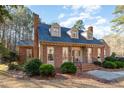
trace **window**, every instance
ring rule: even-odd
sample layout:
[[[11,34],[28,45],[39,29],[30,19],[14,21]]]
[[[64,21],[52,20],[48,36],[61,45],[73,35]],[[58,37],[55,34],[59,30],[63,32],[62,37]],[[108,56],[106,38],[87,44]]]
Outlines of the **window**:
[[[52,47],[48,47],[47,49],[48,53],[47,51],[48,58],[48,62],[54,61],[54,48]]]
[[[74,32],[73,30],[72,34],[72,38],[78,38],[78,32]]]
[[[59,24],[55,23],[54,22],[51,26],[50,30],[51,36],[60,37],[61,35],[61,28]]]
[[[59,28],[55,27],[54,27],[52,31],[52,36],[60,36],[60,33]]]
[[[32,49],[27,49],[26,52],[27,55],[25,55],[29,58],[33,57],[32,56]]]
[[[62,59],[63,57],[63,62],[69,61],[68,60],[68,47],[63,47],[63,55]]]

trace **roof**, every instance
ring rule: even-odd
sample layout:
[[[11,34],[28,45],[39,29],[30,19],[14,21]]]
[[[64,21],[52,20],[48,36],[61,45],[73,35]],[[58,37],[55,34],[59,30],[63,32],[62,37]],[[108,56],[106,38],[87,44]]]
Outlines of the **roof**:
[[[54,37],[50,35],[49,28],[52,26],[44,23],[40,23],[38,28],[39,34],[39,40],[40,42],[44,41],[51,42],[56,42],[54,43],[58,42],[62,42],[65,43],[63,42],[68,43],[75,43],[79,44],[77,43],[82,44],[101,44],[103,43],[99,40],[95,38],[92,39],[94,40],[88,40],[80,34],[85,31],[79,30],[79,38],[78,39],[74,38],[72,38],[67,34],[67,30],[68,31],[72,28],[61,27],[61,37]],[[20,40],[22,41],[17,42],[17,46],[33,46],[33,41],[26,41],[22,40],[24,41]]]
[[[49,31],[50,25],[42,23],[39,25],[39,40],[41,41],[54,42],[58,42],[73,43],[88,44],[102,44],[99,39],[98,41],[96,38],[93,38],[93,40],[88,40],[80,34],[83,32],[85,31],[79,30],[79,38],[78,39],[72,38],[67,34],[67,30],[68,31],[71,29],[69,28],[61,27],[61,37],[55,37],[51,36]]]
[[[27,40],[29,41],[21,40],[15,44],[18,46],[33,46],[33,41],[31,41]]]

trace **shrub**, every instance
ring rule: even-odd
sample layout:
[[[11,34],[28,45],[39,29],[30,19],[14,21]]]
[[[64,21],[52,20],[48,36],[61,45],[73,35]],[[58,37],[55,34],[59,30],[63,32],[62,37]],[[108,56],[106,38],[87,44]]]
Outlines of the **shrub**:
[[[102,63],[98,61],[97,61],[92,62],[96,65],[101,66]]]
[[[29,61],[25,63],[24,67],[24,71],[25,71],[27,75],[31,76],[35,75],[39,75],[39,69],[41,64],[42,64],[40,60],[38,59],[31,59],[33,60],[29,60]]]
[[[117,66],[117,68],[124,68],[124,63],[119,61],[116,61],[115,63]]]
[[[9,57],[10,62],[15,61],[17,61],[18,57],[19,56],[15,53],[17,52],[10,51],[8,55]]]
[[[49,64],[42,64],[40,67],[40,74],[43,76],[55,76],[55,69],[53,65]]]
[[[116,63],[114,62],[107,61],[103,63],[103,67],[105,68],[109,68],[113,69],[117,67]]]
[[[114,58],[116,57],[116,53],[114,52],[112,52],[111,57]]]
[[[60,69],[61,69],[62,74],[63,73],[66,73],[75,74],[77,70],[76,65],[75,67],[74,63],[70,62],[66,62],[62,64]]]
[[[117,62],[118,61],[124,62],[124,57],[116,57],[117,58]]]
[[[114,57],[109,56],[111,57],[107,57],[106,56],[105,61],[109,61],[114,62],[118,60]]]
[[[8,69],[11,70],[20,70],[22,68],[16,63],[11,63],[8,65]]]

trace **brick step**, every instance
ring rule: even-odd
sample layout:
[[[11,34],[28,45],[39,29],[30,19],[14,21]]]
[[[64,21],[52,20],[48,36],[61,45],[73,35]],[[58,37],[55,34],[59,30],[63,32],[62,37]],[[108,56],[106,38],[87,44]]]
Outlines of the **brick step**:
[[[93,64],[83,64],[82,67],[82,71],[86,71],[91,70],[99,69],[100,67]]]

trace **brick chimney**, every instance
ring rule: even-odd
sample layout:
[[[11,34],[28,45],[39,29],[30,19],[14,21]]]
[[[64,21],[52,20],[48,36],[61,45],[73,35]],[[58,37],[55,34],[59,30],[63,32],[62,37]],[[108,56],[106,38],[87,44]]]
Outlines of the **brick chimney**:
[[[33,45],[34,58],[39,58],[39,46],[38,48],[39,42],[38,30],[39,20],[39,15],[38,15],[34,13],[33,12],[34,20],[34,42],[33,43],[34,47]]]
[[[93,38],[93,27],[91,26],[89,26],[87,32],[87,38],[88,40],[92,40]]]

